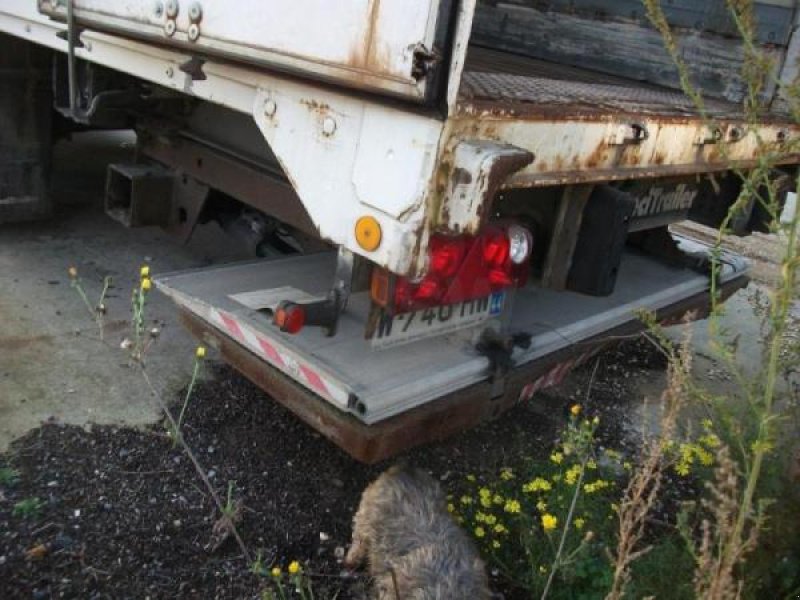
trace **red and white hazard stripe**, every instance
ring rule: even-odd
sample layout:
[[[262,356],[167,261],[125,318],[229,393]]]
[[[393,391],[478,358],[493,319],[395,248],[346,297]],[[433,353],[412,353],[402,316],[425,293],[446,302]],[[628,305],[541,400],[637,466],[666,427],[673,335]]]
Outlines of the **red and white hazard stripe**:
[[[571,370],[585,362],[600,350],[597,348],[592,350],[587,351],[576,357],[557,364],[535,380],[522,388],[518,400],[519,402],[528,401],[537,393],[542,390],[560,384]]]
[[[212,307],[209,316],[213,324],[268,363],[320,396],[338,405],[344,409],[348,408],[349,391],[343,386],[317,368],[305,361],[272,338],[268,338],[244,321],[232,314]]]

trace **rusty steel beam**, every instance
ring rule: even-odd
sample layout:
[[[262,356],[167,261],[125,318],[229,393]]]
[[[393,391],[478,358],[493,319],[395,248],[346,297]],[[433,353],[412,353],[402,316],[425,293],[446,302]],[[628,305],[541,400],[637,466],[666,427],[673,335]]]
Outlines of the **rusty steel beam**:
[[[182,172],[203,183],[235,198],[246,204],[304,232],[318,238],[320,233],[290,183],[232,156],[185,137],[164,138],[156,135],[140,135],[139,149],[144,155]]]
[[[491,397],[492,385],[488,382],[478,383],[373,425],[366,425],[350,414],[337,410],[328,403],[257,357],[238,343],[208,323],[184,309],[179,309],[181,321],[194,336],[219,351],[224,360],[298,417],[358,461],[371,464],[386,460],[414,447],[438,441],[494,418],[516,405],[525,386],[571,358],[598,350],[613,340],[640,332],[644,328],[640,322],[632,321],[588,340],[556,352],[543,359],[513,369],[507,376],[504,394],[496,398]],[[709,294],[698,294],[657,313],[657,318],[663,322],[679,322],[689,311],[695,311],[694,318],[703,318],[709,311]],[[750,279],[742,276],[723,285],[720,297],[724,299],[747,284]]]

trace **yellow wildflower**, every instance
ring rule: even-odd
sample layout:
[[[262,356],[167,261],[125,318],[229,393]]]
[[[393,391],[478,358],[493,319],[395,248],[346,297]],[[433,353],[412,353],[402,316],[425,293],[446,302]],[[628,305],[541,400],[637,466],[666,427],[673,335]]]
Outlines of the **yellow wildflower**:
[[[475,482],[476,480],[476,479],[475,475],[469,474],[466,476],[466,480],[470,482]]]
[[[696,454],[700,461],[702,465],[707,466],[711,466],[713,463],[713,457],[711,453],[702,448],[697,447],[696,450]]]
[[[453,503],[449,503],[448,502],[447,507],[448,512],[452,513],[455,512],[455,507]]]
[[[550,460],[556,464],[561,464],[563,460],[563,454],[560,452],[556,452],[552,454],[551,453]]]
[[[501,547],[501,543],[497,540],[494,540],[492,543],[492,547],[495,549],[499,549]]]
[[[602,480],[597,480],[591,483],[584,484],[584,491],[590,494],[603,489],[609,486],[609,484],[607,481],[600,479]]]
[[[152,288],[152,283],[150,278],[143,278],[141,282],[141,287],[142,291],[148,291]]]
[[[720,446],[720,440],[715,434],[711,433],[710,434],[700,437],[698,441],[705,446],[709,448],[715,448]]]
[[[536,477],[531,483],[531,487],[532,491],[541,491],[546,492],[551,490],[552,486],[550,482],[540,477]]]
[[[206,354],[206,350],[204,346],[197,346],[195,354],[198,359],[200,359],[204,358]]]
[[[626,461],[624,462],[623,463],[623,468],[628,471],[632,470],[632,465],[630,462]]]
[[[481,487],[479,491],[479,495],[481,498],[486,497],[491,497],[491,492],[488,488],[484,487]]]
[[[539,573],[543,574],[547,573],[547,567],[543,565],[540,565],[538,571],[539,569]]]
[[[537,502],[536,507],[540,512],[543,512],[547,510],[547,505],[545,501],[541,500]]]
[[[590,460],[587,461],[586,466],[588,469],[593,470],[597,469],[597,465],[595,461],[590,459]]]
[[[505,503],[504,508],[505,512],[512,514],[516,514],[520,513],[521,507],[520,503],[516,500],[509,500]]]
[[[468,496],[465,495],[460,498],[460,502],[465,505],[469,505],[472,504],[472,498]]]
[[[281,568],[277,566],[272,568],[271,573],[272,577],[276,578],[280,578],[282,574]]]
[[[485,523],[490,526],[495,524],[497,522],[497,518],[496,516],[492,514],[488,514],[485,518]]]
[[[549,514],[544,514],[541,518],[542,527],[546,531],[550,531],[556,528],[558,523],[558,520],[556,516]]]
[[[70,278],[74,279],[77,278],[78,274],[77,268],[71,265],[68,269],[68,273],[70,277]]]
[[[481,497],[479,501],[481,506],[484,508],[490,508],[494,505],[492,505],[491,497]]]
[[[596,426],[599,425],[600,421],[600,417],[596,416],[592,419],[592,424]]]
[[[581,518],[576,518],[574,521],[574,527],[578,530],[582,529],[584,527],[585,523],[585,519]]]
[[[494,532],[498,534],[503,534],[508,532],[508,530],[502,523],[498,523],[498,524],[494,526]]]
[[[574,416],[578,416],[580,413],[582,409],[580,405],[578,404],[574,404],[570,409],[570,413]]]
[[[483,538],[485,535],[485,531],[483,527],[478,526],[474,529],[474,533],[477,538]]]
[[[701,420],[701,424],[704,429],[707,430],[711,429],[713,425],[713,423],[710,419],[706,418]]]
[[[577,479],[580,474],[581,469],[579,465],[575,465],[567,470],[565,474],[565,482],[569,485],[573,485],[576,483]]]
[[[295,575],[299,573],[301,569],[299,562],[295,560],[290,563],[287,569],[290,574]]]
[[[500,505],[504,504],[504,499],[501,495],[497,494],[495,494],[493,498],[493,503],[499,505]]]
[[[145,265],[140,268],[140,277],[142,278],[146,278],[150,276],[150,267],[147,265]]]
[[[513,479],[515,477],[513,473],[513,470],[509,468],[505,468],[501,470],[500,477],[503,481],[509,481]]]
[[[478,522],[482,523],[486,521],[486,516],[485,514],[481,512],[477,512],[475,516],[475,521]]]
[[[682,463],[677,464],[675,468],[676,473],[677,473],[682,476],[686,476],[690,473],[690,468],[688,463],[680,462]]]

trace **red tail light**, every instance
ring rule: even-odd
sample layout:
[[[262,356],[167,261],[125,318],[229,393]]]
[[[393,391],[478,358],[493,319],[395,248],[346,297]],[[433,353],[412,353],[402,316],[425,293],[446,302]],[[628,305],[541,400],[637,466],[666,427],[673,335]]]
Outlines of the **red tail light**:
[[[303,327],[305,323],[305,312],[302,306],[289,302],[282,302],[275,310],[273,316],[273,323],[278,326],[281,331],[292,334],[298,333]]]
[[[430,272],[441,277],[452,277],[457,271],[463,260],[467,244],[463,238],[448,238],[441,236],[435,236],[431,238],[429,245],[430,259]]]
[[[429,241],[429,273],[418,281],[412,281],[407,278],[391,276],[387,272],[376,269],[373,274],[372,295],[374,301],[383,306],[390,306],[397,312],[405,312],[419,308],[453,303],[487,296],[493,292],[515,285],[523,285],[527,281],[528,263],[532,241],[531,234],[518,225],[502,226],[493,225],[488,227],[478,236],[448,236],[434,234]],[[523,247],[527,241],[527,254]]]
[[[486,235],[483,244],[483,256],[486,263],[491,266],[500,269],[506,266],[509,256],[510,240],[504,231],[496,231]]]

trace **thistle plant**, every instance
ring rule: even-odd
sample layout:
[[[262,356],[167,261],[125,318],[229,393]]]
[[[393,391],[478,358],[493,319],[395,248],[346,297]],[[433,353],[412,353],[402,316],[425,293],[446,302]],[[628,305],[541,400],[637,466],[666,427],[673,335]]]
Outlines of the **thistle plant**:
[[[146,323],[145,318],[145,313],[147,296],[152,287],[152,281],[150,277],[150,267],[145,265],[140,268],[140,278],[139,283],[133,290],[131,299],[132,313],[132,331],[134,338],[131,354],[134,360],[141,361],[143,358],[148,346],[147,340],[145,336]]]
[[[286,575],[280,565],[274,565],[270,572],[271,585],[264,589],[261,594],[262,600],[286,600],[293,597],[298,596],[303,600],[315,600],[312,578],[301,565],[299,561],[293,559],[286,568]]]
[[[170,434],[173,439],[173,445],[177,445],[179,437],[181,435],[181,429],[187,408],[197,380],[201,371],[201,366],[206,354],[206,350],[204,346],[198,346],[195,350],[195,354],[192,375],[185,394],[184,399],[177,421],[169,423],[169,428]]]
[[[112,277],[106,276],[103,280],[103,286],[97,302],[93,304],[89,299],[88,295],[84,289],[82,280],[76,267],[71,266],[67,269],[70,280],[70,285],[78,294],[91,317],[97,324],[101,341],[104,339],[104,321],[107,310],[105,300],[110,286],[112,282]]]

